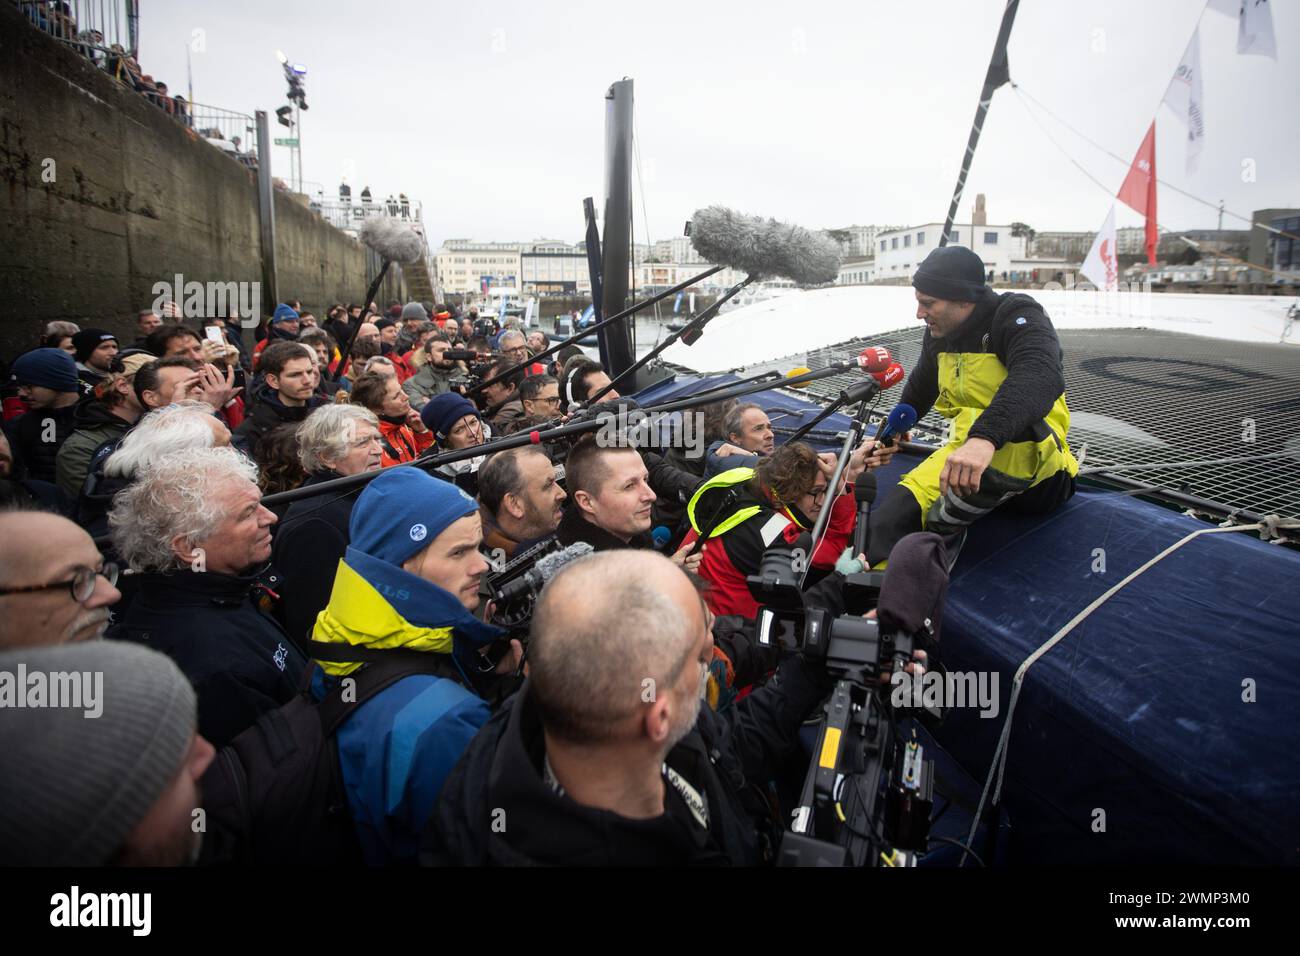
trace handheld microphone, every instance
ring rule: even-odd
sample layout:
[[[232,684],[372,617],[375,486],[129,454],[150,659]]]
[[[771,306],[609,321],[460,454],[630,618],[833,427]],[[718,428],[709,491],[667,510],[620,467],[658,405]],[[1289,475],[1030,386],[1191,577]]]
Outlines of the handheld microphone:
[[[887,371],[894,363],[891,354],[888,349],[878,346],[864,348],[858,355],[856,360],[860,368],[870,373],[881,373]]]
[[[526,594],[539,592],[546,583],[553,578],[567,565],[580,558],[592,553],[594,549],[590,543],[580,541],[572,544],[562,550],[548,554],[537,560],[533,568],[508,582],[499,588],[494,588],[492,598],[497,605],[506,604]]]
[[[879,385],[882,390],[890,388],[897,384],[905,378],[905,372],[900,363],[893,362],[888,368],[882,371],[870,373],[872,377]]]
[[[875,436],[875,441],[880,444],[893,445],[896,436],[906,433],[917,421],[917,411],[909,404],[899,404],[890,413],[886,421],[882,423]]]
[[[664,551],[672,537],[671,531],[666,526],[657,526],[651,531],[651,536],[654,542],[655,551]]]
[[[693,246],[706,261],[736,269],[752,276],[789,278],[800,285],[821,285],[836,280],[840,261],[839,247],[833,240],[800,227],[761,217],[746,216],[722,206],[710,206],[696,211],[692,217],[689,234]]]
[[[854,488],[854,494],[858,512],[853,534],[851,556],[855,558],[860,554],[867,555],[870,538],[870,511],[877,493],[877,478],[873,472],[864,471],[857,478]]]

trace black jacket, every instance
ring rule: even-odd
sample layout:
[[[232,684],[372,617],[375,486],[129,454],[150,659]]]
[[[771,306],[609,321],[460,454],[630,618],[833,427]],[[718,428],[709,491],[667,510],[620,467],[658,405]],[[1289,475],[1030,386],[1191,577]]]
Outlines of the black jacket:
[[[146,572],[137,576],[137,593],[121,623],[109,636],[136,641],[170,656],[190,680],[198,696],[198,731],[218,748],[229,742],[266,711],[282,705],[296,694],[306,660],[271,616],[258,607],[259,585],[255,576],[237,576],[185,570],[163,573]]]
[[[990,290],[953,335],[936,340],[926,331],[919,360],[906,384],[900,402],[913,406],[921,418],[932,408],[939,395],[938,352],[994,353],[1007,369],[1007,376],[989,405],[969,431],[969,436],[985,438],[999,448],[1007,442],[1046,437],[1038,427],[1065,388],[1060,344],[1052,323],[1040,304],[1030,296],[1018,293],[995,294]]]
[[[345,492],[329,492],[292,502],[285,516],[275,529],[272,563],[282,576],[280,593],[279,618],[289,636],[303,650],[317,616],[328,603],[339,562],[349,543],[349,524],[352,508],[364,486],[357,486]],[[341,477],[337,473],[327,471],[310,475],[301,487],[306,487]]]
[[[544,737],[528,681],[478,733],[445,784],[424,838],[420,860],[427,865],[755,865],[771,860],[772,824],[768,807],[759,790],[776,775],[779,764],[796,750],[799,727],[831,686],[823,673],[800,657],[790,657],[768,684],[738,702],[725,717],[703,707],[695,727],[668,753],[665,763],[707,800],[708,832],[692,823],[673,788],[665,784],[666,814],[653,820],[631,820],[609,811],[588,808],[553,790],[543,778]]]
[[[13,449],[23,458],[29,479],[55,484],[57,480],[56,456],[62,444],[75,430],[79,404],[75,403],[59,408],[47,408],[30,410],[4,425]],[[47,422],[52,423],[52,430],[48,430]]]
[[[279,425],[302,422],[312,410],[324,403],[318,396],[312,396],[304,406],[286,406],[280,401],[278,392],[263,385],[256,393],[256,402],[232,436],[232,444],[251,457],[256,457],[258,444],[263,437]]]
[[[584,518],[577,504],[570,504],[564,511],[556,533],[557,540],[566,547],[578,541],[590,543],[595,551],[614,550],[628,548],[653,549],[653,540],[648,533],[642,533],[634,536],[628,543]]]

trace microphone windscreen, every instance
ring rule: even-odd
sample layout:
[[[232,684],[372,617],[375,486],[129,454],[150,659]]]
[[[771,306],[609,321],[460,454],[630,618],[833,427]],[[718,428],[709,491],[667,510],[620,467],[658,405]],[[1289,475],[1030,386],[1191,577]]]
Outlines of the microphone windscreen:
[[[374,250],[385,260],[398,263],[409,263],[417,261],[423,255],[423,242],[419,235],[407,227],[384,217],[373,217],[366,219],[357,233],[362,242]]]
[[[863,348],[858,357],[858,362],[861,368],[870,373],[881,372],[888,370],[893,362],[892,356],[888,349],[878,346]]]
[[[873,378],[875,379],[882,389],[887,389],[897,384],[905,378],[905,372],[901,364],[895,362],[888,367],[885,371],[871,373]]]
[[[663,550],[668,544],[671,539],[671,533],[669,529],[663,526],[657,526],[651,531],[651,536],[654,542],[654,546],[656,550]]]
[[[905,433],[916,423],[918,415],[914,407],[904,403],[895,407],[890,413],[878,436],[882,438]]]
[[[809,373],[811,369],[801,366],[792,369],[786,373],[784,377],[788,379],[800,376]],[[806,388],[808,383],[800,383],[794,385],[788,386],[794,388]]]
[[[691,240],[698,253],[708,262],[741,270],[753,276],[789,278],[801,285],[820,285],[834,281],[838,274],[840,259],[839,247],[829,237],[769,218],[746,216],[721,206],[711,206],[696,211],[692,217]]]

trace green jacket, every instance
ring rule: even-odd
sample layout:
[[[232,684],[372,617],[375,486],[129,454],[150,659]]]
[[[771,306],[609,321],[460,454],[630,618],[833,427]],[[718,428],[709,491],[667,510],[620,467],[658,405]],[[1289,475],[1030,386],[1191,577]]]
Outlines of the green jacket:
[[[74,502],[78,498],[88,473],[94,451],[104,442],[121,437],[131,426],[128,422],[114,414],[99,401],[86,402],[77,408],[74,424],[75,430],[60,446],[56,459],[56,483]]]

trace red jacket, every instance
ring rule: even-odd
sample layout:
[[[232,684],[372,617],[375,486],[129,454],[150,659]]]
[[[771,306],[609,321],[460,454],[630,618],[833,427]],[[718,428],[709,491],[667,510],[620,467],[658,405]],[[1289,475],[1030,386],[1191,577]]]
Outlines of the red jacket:
[[[787,510],[778,511],[768,502],[758,513],[722,534],[707,541],[698,573],[713,585],[704,594],[705,601],[716,615],[736,614],[754,620],[760,605],[750,593],[745,578],[758,572],[763,553],[780,537],[791,547],[807,529],[799,526]],[[856,520],[856,503],[850,491],[838,495],[831,506],[831,515],[821,541],[812,557],[812,567],[818,569],[832,568],[850,540]],[[692,543],[699,537],[693,528],[683,540],[683,544]]]
[[[382,468],[414,460],[434,443],[434,436],[431,431],[415,432],[405,424],[396,424],[381,418],[379,424],[382,449]]]

